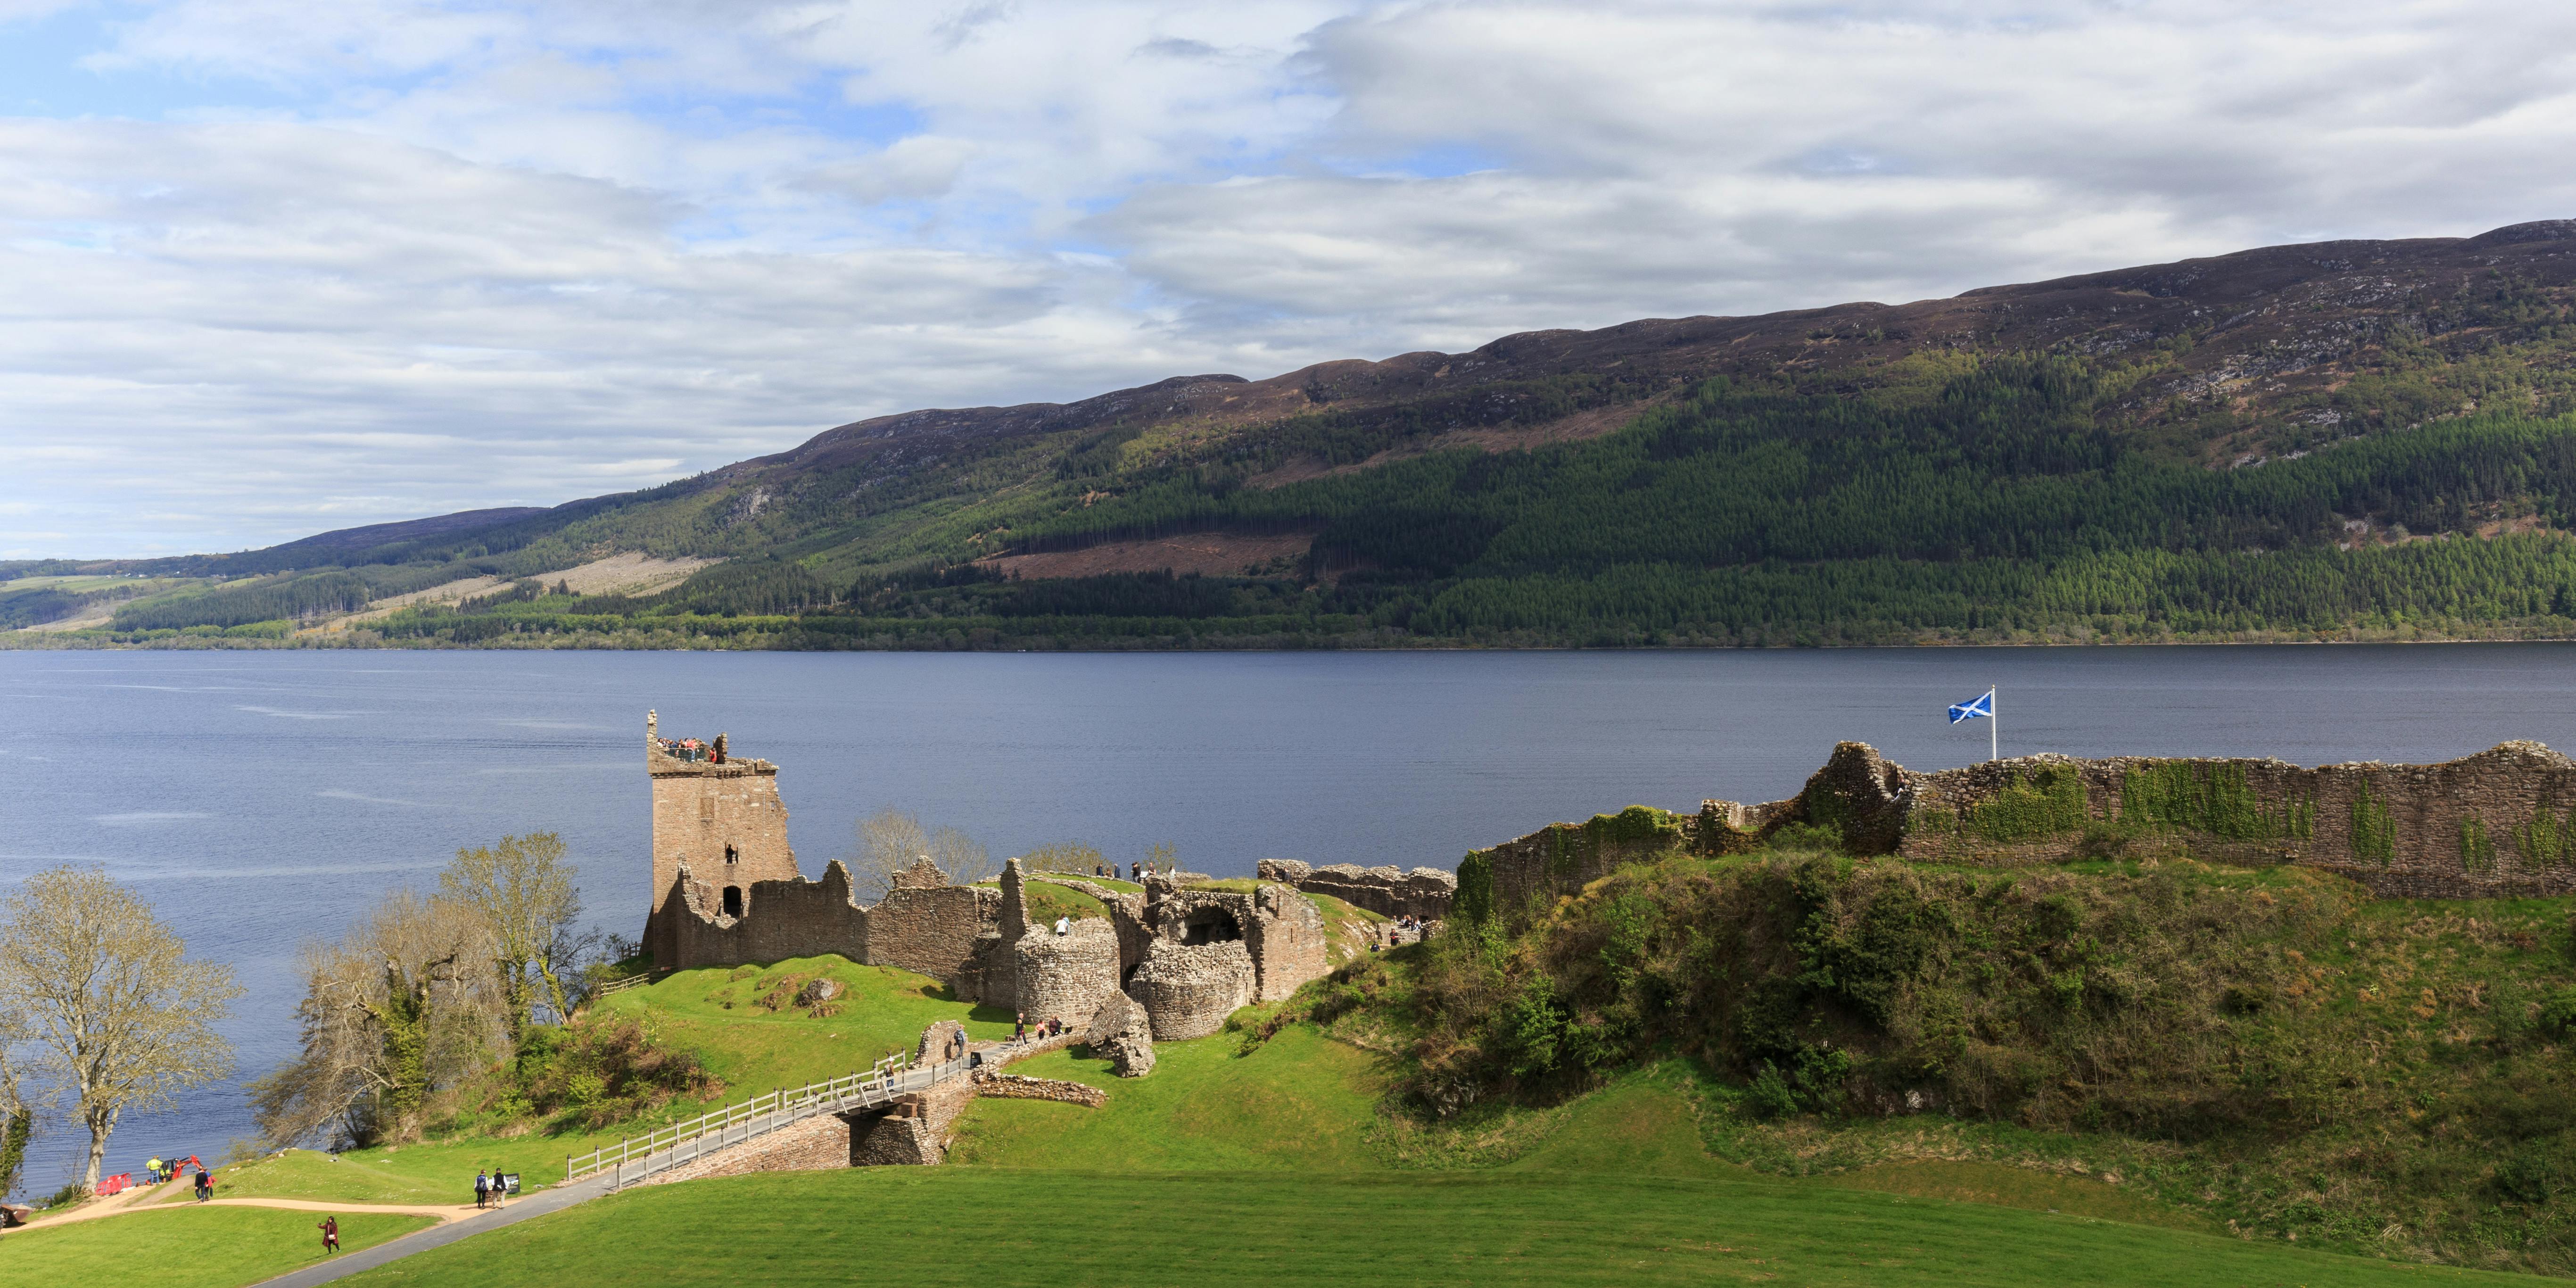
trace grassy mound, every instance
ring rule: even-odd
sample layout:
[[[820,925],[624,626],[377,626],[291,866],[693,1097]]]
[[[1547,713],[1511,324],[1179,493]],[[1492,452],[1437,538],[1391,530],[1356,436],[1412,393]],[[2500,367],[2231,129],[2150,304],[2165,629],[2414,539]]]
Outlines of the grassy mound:
[[[271,1209],[190,1206],[49,1226],[41,1224],[0,1236],[0,1288],[64,1288],[71,1285],[137,1284],[160,1288],[231,1288],[280,1275],[324,1259],[318,1227],[325,1214]],[[432,1225],[430,1218],[392,1215],[340,1214],[339,1219],[343,1255]]]
[[[1780,1173],[1876,1176],[1883,1187],[1936,1175],[1961,1195],[2017,1188],[1953,1164],[2008,1164],[2047,1177],[2092,1176],[2238,1232],[2380,1254],[2564,1272],[2576,1257],[2576,1072],[2567,1059],[2576,977],[2568,901],[2370,902],[2339,880],[2292,868],[2226,870],[2186,861],[2094,863],[2042,870],[1957,870],[1811,854],[1671,859],[1622,869],[1571,898],[1336,972],[1268,1023],[1307,1019],[1392,1054],[1387,1069],[1411,1115],[1389,1115],[1392,1149],[1412,1166],[1507,1162],[1554,1122],[1558,1104],[1656,1059],[1685,1058],[1706,1146],[1718,1157]]]

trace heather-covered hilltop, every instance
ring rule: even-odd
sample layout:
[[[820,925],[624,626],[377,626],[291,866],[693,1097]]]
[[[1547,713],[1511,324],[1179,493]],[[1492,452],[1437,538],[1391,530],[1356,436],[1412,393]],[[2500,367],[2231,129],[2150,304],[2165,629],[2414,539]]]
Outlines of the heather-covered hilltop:
[[[1968,292],[1950,299],[1515,334],[1470,352],[1326,363],[1264,380],[1192,375],[1071,403],[905,413],[844,425],[791,450],[637,493],[353,530],[243,554],[0,565],[0,643],[42,645],[530,647],[975,648],[1711,644],[2512,638],[2576,636],[2576,361],[2576,221],[2542,221],[2465,237],[2287,246]]]

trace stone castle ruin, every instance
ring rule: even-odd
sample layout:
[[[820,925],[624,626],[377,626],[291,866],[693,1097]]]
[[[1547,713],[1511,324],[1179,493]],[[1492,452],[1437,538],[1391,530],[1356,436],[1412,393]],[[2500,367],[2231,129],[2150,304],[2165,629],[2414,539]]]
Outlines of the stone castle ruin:
[[[2029,756],[1931,772],[1907,771],[1864,743],[1843,742],[1795,798],[1754,805],[1711,799],[1695,817],[1636,807],[1582,824],[1558,824],[1467,857],[1460,882],[1497,906],[1517,906],[1535,896],[1571,893],[1623,863],[1677,846],[1708,854],[1742,853],[1790,827],[1826,828],[1852,853],[1942,862],[2001,865],[2057,861],[2159,835],[2185,839],[2195,854],[2230,862],[2298,864],[2348,876],[2381,897],[2492,898],[2576,893],[2576,762],[2536,742],[2514,741],[2457,760],[2424,766],[2361,762],[2307,768],[2272,759]]]
[[[1353,864],[1336,864],[1317,867],[1296,860],[1264,859],[1257,866],[1261,880],[1284,882],[1305,891],[1329,895],[1386,917],[1410,916],[1431,922],[1447,918],[1456,891],[1456,876],[1449,871],[1419,866],[1406,873],[1391,866],[1363,868]]]
[[[1052,880],[1100,899],[1109,916],[1074,920],[1063,935],[1030,920],[1025,903],[1026,874],[1011,860],[995,887],[957,885],[926,859],[896,875],[883,899],[862,907],[844,864],[831,862],[817,881],[805,880],[788,845],[775,764],[731,757],[723,734],[709,744],[660,737],[657,714],[647,713],[646,764],[652,792],[654,890],[642,945],[665,970],[735,965],[833,953],[859,963],[900,968],[937,978],[963,1000],[1007,1007],[1036,1022],[1056,1018],[1078,1032],[1122,998],[1141,1008],[1142,1026],[1129,1026],[1124,1008],[1114,1014],[1120,1028],[1141,1027],[1160,1042],[1205,1036],[1243,1005],[1280,1000],[1328,969],[1323,917],[1292,886],[1265,883],[1248,892],[1188,887],[1150,876],[1141,895],[1066,877]],[[1118,1063],[1149,1068],[1151,1052]]]

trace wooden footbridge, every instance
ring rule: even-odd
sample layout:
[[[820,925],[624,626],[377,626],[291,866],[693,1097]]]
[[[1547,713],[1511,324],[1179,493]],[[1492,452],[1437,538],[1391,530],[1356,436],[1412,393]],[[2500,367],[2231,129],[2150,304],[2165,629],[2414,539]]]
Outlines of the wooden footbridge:
[[[567,1160],[564,1184],[599,1176],[611,1191],[814,1117],[891,1106],[898,1098],[968,1074],[977,1067],[994,1067],[1028,1053],[1036,1038],[978,1045],[954,1060],[922,1062],[907,1054],[890,1055],[867,1070],[791,1089],[783,1088]]]

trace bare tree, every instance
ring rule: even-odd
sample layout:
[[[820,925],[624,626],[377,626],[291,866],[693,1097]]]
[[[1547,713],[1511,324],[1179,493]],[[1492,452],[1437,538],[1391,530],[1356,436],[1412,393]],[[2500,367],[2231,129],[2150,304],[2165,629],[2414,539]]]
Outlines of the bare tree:
[[[956,884],[971,884],[994,876],[998,871],[986,847],[955,827],[941,826],[932,832],[929,839],[929,856]]]
[[[461,849],[441,877],[441,890],[448,898],[477,911],[488,925],[490,945],[508,1004],[506,1021],[511,1049],[517,1048],[540,1000],[558,1021],[570,1013],[563,977],[575,964],[557,954],[579,951],[581,940],[572,932],[582,910],[573,866],[565,861],[565,848],[557,833],[541,832],[522,837],[505,835],[495,846]]]
[[[881,899],[892,886],[894,876],[927,857],[955,883],[968,884],[991,877],[997,871],[986,848],[955,827],[926,828],[914,814],[888,807],[860,819],[855,828],[855,848],[849,862],[857,897],[869,903]]]
[[[230,1046],[212,1027],[229,1015],[229,1003],[243,992],[227,966],[185,960],[185,944],[143,901],[97,870],[65,866],[38,873],[6,902],[6,925],[0,925],[0,962],[19,997],[41,1069],[57,1091],[75,1099],[75,1115],[91,1134],[82,1184],[95,1188],[107,1142],[122,1112],[164,1107],[177,1091],[225,1075],[233,1063]]]
[[[1096,875],[1105,861],[1102,851],[1082,841],[1062,841],[1039,845],[1020,857],[1025,870],[1080,874],[1084,876]]]
[[[857,820],[854,831],[855,847],[849,861],[856,896],[863,901],[872,903],[882,898],[891,887],[893,877],[929,854],[928,832],[914,815],[888,807]]]
[[[428,1096],[484,1067],[504,1036],[508,991],[494,967],[499,955],[481,911],[458,901],[398,890],[387,897],[339,943],[308,943],[302,955],[307,994],[298,1007],[302,1050],[294,1060],[247,1086],[262,1135],[281,1147],[329,1134],[354,1143],[409,1140],[419,1135]]]

